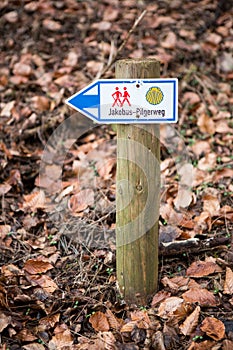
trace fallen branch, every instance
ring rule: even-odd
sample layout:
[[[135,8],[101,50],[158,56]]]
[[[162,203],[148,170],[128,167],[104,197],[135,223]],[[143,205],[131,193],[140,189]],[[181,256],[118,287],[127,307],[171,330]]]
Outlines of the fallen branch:
[[[182,241],[175,241],[167,243],[161,243],[159,247],[159,255],[162,256],[175,256],[183,254],[193,254],[202,252],[210,250],[214,248],[215,249],[230,244],[232,238],[228,237],[214,237],[205,240],[201,240],[197,238],[193,238]]]

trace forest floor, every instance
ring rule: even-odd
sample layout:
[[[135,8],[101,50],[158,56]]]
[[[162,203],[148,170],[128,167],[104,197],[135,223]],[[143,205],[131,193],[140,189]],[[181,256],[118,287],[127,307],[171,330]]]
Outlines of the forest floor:
[[[1,208],[0,219],[0,346],[1,350],[68,349],[117,349],[134,350],[139,349],[176,350],[233,349],[233,182],[233,120],[232,116],[233,40],[233,14],[231,1],[201,0],[148,1],[138,0],[38,0],[2,0],[0,4],[0,193]],[[115,219],[116,159],[116,134],[110,126],[98,126],[66,105],[65,100],[97,78],[114,78],[114,63],[117,58],[157,58],[161,63],[161,78],[179,78],[179,119],[177,124],[161,126],[161,181],[159,271],[159,289],[150,296],[146,305],[136,305],[125,302],[117,287],[116,274]]]

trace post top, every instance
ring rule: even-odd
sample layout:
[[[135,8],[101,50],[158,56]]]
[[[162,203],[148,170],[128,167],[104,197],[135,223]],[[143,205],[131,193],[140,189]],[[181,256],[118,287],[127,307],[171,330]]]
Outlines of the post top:
[[[128,59],[122,59],[117,61],[115,66],[116,72],[116,77],[119,78],[157,78],[160,76],[160,63],[157,59],[153,58],[134,58],[130,59],[126,58]]]
[[[127,64],[138,63],[143,64],[143,63],[160,64],[160,62],[155,58],[122,58],[124,59],[120,59],[115,63],[123,63]]]

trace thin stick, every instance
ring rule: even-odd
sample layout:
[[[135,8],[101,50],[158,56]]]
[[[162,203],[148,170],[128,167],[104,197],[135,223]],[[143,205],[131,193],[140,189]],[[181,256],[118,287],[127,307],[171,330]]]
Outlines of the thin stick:
[[[147,12],[145,9],[135,21],[128,33],[125,39],[117,50],[116,54],[111,56],[113,57],[111,59],[103,70],[97,74],[96,79],[98,79],[104,76],[104,75],[111,67],[115,62],[118,56],[122,51],[127,43],[130,37],[136,28],[143,18]]]

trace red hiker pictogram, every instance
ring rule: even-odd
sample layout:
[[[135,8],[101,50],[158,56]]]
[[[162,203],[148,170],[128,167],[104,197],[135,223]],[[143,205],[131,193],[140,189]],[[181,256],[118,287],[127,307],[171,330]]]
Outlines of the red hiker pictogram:
[[[129,101],[130,96],[127,90],[127,87],[124,87],[124,91],[123,96],[124,97],[121,103],[121,107],[125,104],[123,103],[128,103],[129,106],[131,106],[130,102]]]
[[[122,97],[122,93],[120,92],[118,87],[114,88],[117,90],[112,94],[113,99],[114,97],[114,102],[112,106],[113,108],[115,105],[120,106],[121,106],[121,100],[120,98]]]

